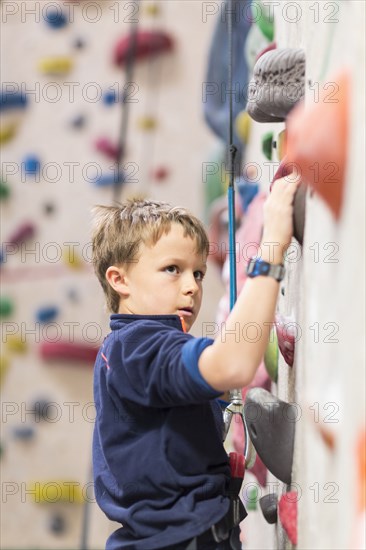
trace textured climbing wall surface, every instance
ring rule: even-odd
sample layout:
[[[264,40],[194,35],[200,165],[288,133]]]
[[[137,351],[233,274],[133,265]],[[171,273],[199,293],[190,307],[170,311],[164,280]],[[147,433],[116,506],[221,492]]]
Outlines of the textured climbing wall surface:
[[[348,120],[347,159],[344,200],[340,219],[336,220],[327,205],[317,194],[307,195],[307,213],[304,242],[301,257],[294,251],[289,257],[287,276],[283,283],[284,295],[280,294],[279,311],[297,322],[297,337],[294,367],[290,369],[280,354],[278,392],[280,398],[297,404],[298,416],[291,490],[298,490],[298,548],[364,548],[364,511],[359,513],[358,494],[361,481],[357,474],[358,453],[356,443],[365,421],[364,321],[364,266],[365,250],[364,203],[365,197],[364,132],[362,128],[365,117],[365,2],[274,2],[277,47],[304,48],[306,56],[306,85],[305,100],[307,104],[321,102],[321,90],[336,94],[322,99],[339,101],[337,71],[345,67],[349,71],[351,83]],[[279,526],[278,531],[279,541],[284,539]],[[328,140],[336,139],[329,131]]]
[[[17,110],[1,103],[1,200],[3,254],[1,304],[3,330],[1,358],[2,408],[1,447],[1,547],[6,548],[86,548],[82,540],[83,514],[89,513],[88,548],[102,549],[112,526],[94,504],[90,478],[90,450],[93,421],[91,357],[109,327],[102,294],[90,268],[88,249],[91,205],[112,203],[112,185],[101,185],[101,178],[112,176],[121,119],[119,99],[123,91],[124,72],[112,62],[115,43],[127,34],[136,15],[134,2],[105,0],[1,1],[2,90],[15,97],[17,89],[26,95],[26,107],[20,96]],[[336,214],[318,194],[307,189],[305,234],[302,249],[294,242],[287,259],[287,270],[278,302],[277,319],[295,331],[294,364],[288,347],[279,354],[277,383],[272,382],[271,393],[295,408],[295,443],[291,485],[287,485],[268,472],[267,484],[258,485],[260,467],[246,474],[241,494],[250,510],[241,534],[247,549],[292,548],[296,531],[298,549],[364,549],[363,528],[365,505],[362,495],[362,453],[357,445],[365,425],[364,322],[364,238],[365,2],[355,0],[311,1],[257,0],[257,15],[265,4],[274,14],[277,48],[303,48],[306,57],[305,98],[306,108],[330,106],[343,107],[338,70],[347,68],[350,83],[344,195]],[[202,82],[205,78],[207,51],[223,2],[142,0],[137,18],[143,30],[165,32],[173,41],[173,48],[149,62],[137,62],[132,86],[124,90],[131,101],[130,125],[123,166],[127,180],[121,196],[139,192],[185,206],[203,218],[204,194],[214,183],[222,194],[220,147],[202,122]],[[245,118],[242,129],[244,176],[250,175],[266,193],[281,158],[279,133],[289,126],[287,122],[256,123]],[[206,299],[193,334],[206,334],[204,322],[222,318],[227,302],[217,303],[223,288],[212,265],[206,280]],[[85,365],[74,357],[52,361],[40,355],[41,343],[61,339],[88,346]],[[273,491],[280,501],[277,525],[266,524],[257,499]],[[265,22],[260,33],[253,24],[250,48],[253,68],[256,54],[270,42],[270,24]],[[310,153],[316,131],[325,121],[321,114],[301,143]],[[253,204],[244,220],[253,218],[255,229],[245,237],[257,243],[259,227]],[[333,126],[322,141],[333,143],[337,137]],[[248,2],[242,2],[239,17],[248,17]],[[322,169],[315,154],[309,171]],[[67,13],[66,22],[51,14]],[[211,179],[205,176],[208,161]],[[245,268],[239,263],[239,278]],[[206,219],[210,215],[206,197]],[[281,346],[284,332],[278,331]],[[297,504],[297,520],[292,516]]]
[[[90,481],[91,439],[94,414],[92,403],[92,362],[84,364],[74,360],[50,362],[39,357],[39,347],[42,340],[70,339],[92,346],[98,344],[108,329],[108,319],[101,290],[87,262],[91,205],[112,203],[112,187],[96,187],[93,182],[98,172],[111,173],[112,161],[94,148],[98,138],[107,138],[116,145],[121,121],[120,104],[105,105],[105,92],[122,92],[125,73],[113,64],[115,42],[128,33],[135,15],[133,2],[121,1],[73,2],[1,1],[2,19],[1,39],[3,92],[8,90],[13,97],[18,86],[26,93],[27,108],[14,111],[1,110],[2,129],[17,122],[16,136],[1,146],[2,178],[10,189],[10,196],[1,206],[3,243],[25,222],[33,223],[37,234],[20,249],[9,249],[2,271],[2,296],[11,298],[14,313],[3,318],[2,357],[9,363],[2,379],[1,548],[80,548],[83,512],[83,505],[57,502],[60,488],[66,491],[66,500],[70,500],[66,483],[74,483],[88,501],[94,501]],[[137,181],[128,183],[123,193],[143,192],[157,198],[184,205],[202,217],[203,211],[202,164],[215,148],[216,140],[203,123],[201,109],[201,84],[205,70],[205,59],[214,19],[203,21],[200,2],[157,2],[143,1],[139,13],[140,29],[166,31],[174,40],[174,51],[158,57],[150,64],[137,63],[133,86],[126,89],[132,101],[128,145],[124,162],[126,173]],[[88,548],[102,549],[112,526],[95,505],[91,503]],[[213,267],[207,279],[207,299],[201,313],[201,320],[213,319],[221,285]],[[72,60],[75,67],[64,75],[44,75],[39,72],[39,61],[54,56],[64,56]],[[43,19],[56,8],[73,16],[64,28],[52,29]],[[30,155],[38,157],[41,164],[41,177],[22,174],[22,161]],[[31,414],[32,402],[44,399],[52,403],[43,420]],[[73,246],[81,265],[67,265],[61,255],[65,248]],[[37,310],[55,306],[58,310],[46,324],[37,322]],[[25,340],[28,349],[21,353],[8,349],[11,335]],[[157,130],[146,131],[141,126],[148,116],[156,119]],[[169,173],[165,179],[153,180],[151,170],[161,167]],[[33,492],[32,483],[45,483],[40,495]],[[22,438],[14,429],[29,428]],[[41,495],[48,503],[36,503]],[[202,333],[198,319],[196,331]]]

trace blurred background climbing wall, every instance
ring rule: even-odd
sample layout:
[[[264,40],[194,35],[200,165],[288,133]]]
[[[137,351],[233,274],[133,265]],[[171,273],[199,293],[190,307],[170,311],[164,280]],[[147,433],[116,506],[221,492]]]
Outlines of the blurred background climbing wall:
[[[291,406],[292,417],[275,426],[268,422],[266,438],[259,442],[260,459],[245,476],[241,494],[250,513],[242,527],[243,548],[364,548],[365,496],[364,323],[364,236],[365,4],[356,0],[299,2],[281,0],[167,1],[64,1],[2,0],[1,9],[1,275],[1,422],[1,548],[103,548],[109,532],[115,528],[95,506],[90,468],[90,454],[94,412],[92,397],[92,365],[96,350],[108,330],[108,313],[90,265],[90,210],[94,204],[109,204],[128,196],[146,195],[186,206],[206,222],[211,239],[210,268],[206,279],[204,305],[194,330],[196,336],[217,336],[228,312],[227,217],[225,192],[228,179],[225,145],[228,134],[227,29],[228,9],[234,9],[234,100],[236,160],[237,273],[239,288],[245,283],[244,271],[249,257],[257,252],[261,236],[263,203],[279,167],[292,162],[302,171],[304,187],[297,211],[298,233],[286,258],[287,273],[281,288],[271,345],[252,385],[268,392],[267,399]],[[260,56],[270,49],[273,90],[281,93],[288,113],[266,113],[268,98],[258,83]],[[241,450],[242,433],[235,423],[227,447]],[[276,50],[300,49],[295,61],[279,62]],[[281,88],[280,70],[293,80],[295,91]],[[274,429],[279,430],[277,448],[265,447]],[[250,96],[248,82],[260,88]],[[272,496],[271,507],[265,507],[264,496]],[[278,458],[274,468],[268,460],[268,454]]]

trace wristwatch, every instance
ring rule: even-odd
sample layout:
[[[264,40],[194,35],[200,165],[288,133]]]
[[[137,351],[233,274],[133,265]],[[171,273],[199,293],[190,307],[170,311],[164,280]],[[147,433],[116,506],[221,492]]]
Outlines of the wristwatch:
[[[283,280],[285,273],[285,268],[283,264],[271,264],[259,258],[251,258],[247,266],[246,272],[249,277],[253,278],[257,276],[268,276],[272,277],[279,282]]]

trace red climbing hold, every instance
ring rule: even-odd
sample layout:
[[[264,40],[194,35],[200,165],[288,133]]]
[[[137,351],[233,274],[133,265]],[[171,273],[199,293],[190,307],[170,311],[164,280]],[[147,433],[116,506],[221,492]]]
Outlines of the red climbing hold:
[[[117,160],[119,156],[119,147],[115,145],[107,138],[99,138],[95,143],[95,149],[102,153],[109,158],[113,160]]]
[[[77,343],[73,343],[66,341],[61,341],[57,342],[43,342],[40,346],[40,354],[43,360],[76,360],[90,363],[94,363],[98,352],[98,348]]]
[[[332,87],[331,94],[325,85],[323,91],[317,102],[306,108],[300,105],[295,108],[288,121],[288,134],[287,157],[288,161],[296,163],[305,182],[313,188],[328,205],[336,219],[340,218],[343,200],[347,154],[348,132],[349,106],[351,100],[349,72],[345,69],[340,72],[329,77],[328,81]]]
[[[275,323],[278,341],[278,344],[280,351],[286,362],[291,368],[294,362],[295,346],[295,341],[297,330],[296,324],[294,320],[289,317],[282,316],[277,313]]]
[[[280,521],[288,537],[292,544],[297,545],[297,504],[298,496],[295,491],[293,491],[283,494],[278,504],[278,508]]]
[[[137,33],[136,44],[136,50],[135,55],[137,59],[144,60],[161,53],[172,51],[174,46],[173,39],[166,33],[162,31],[141,31]],[[119,66],[124,65],[127,61],[131,46],[131,40],[130,36],[126,36],[119,40],[115,48],[114,57],[114,62]]]

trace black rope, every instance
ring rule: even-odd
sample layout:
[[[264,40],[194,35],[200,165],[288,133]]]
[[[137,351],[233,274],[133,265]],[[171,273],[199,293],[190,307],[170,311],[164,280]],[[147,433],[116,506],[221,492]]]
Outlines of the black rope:
[[[129,47],[127,52],[125,76],[123,91],[123,96],[121,104],[122,108],[121,124],[120,129],[118,151],[118,155],[116,161],[116,179],[113,186],[113,202],[118,203],[122,186],[124,182],[120,180],[123,169],[122,165],[126,149],[130,109],[130,105],[128,98],[127,90],[133,79],[136,56],[137,42],[138,18],[131,21]],[[134,0],[138,8],[139,0]],[[140,13],[138,9],[136,13]]]

